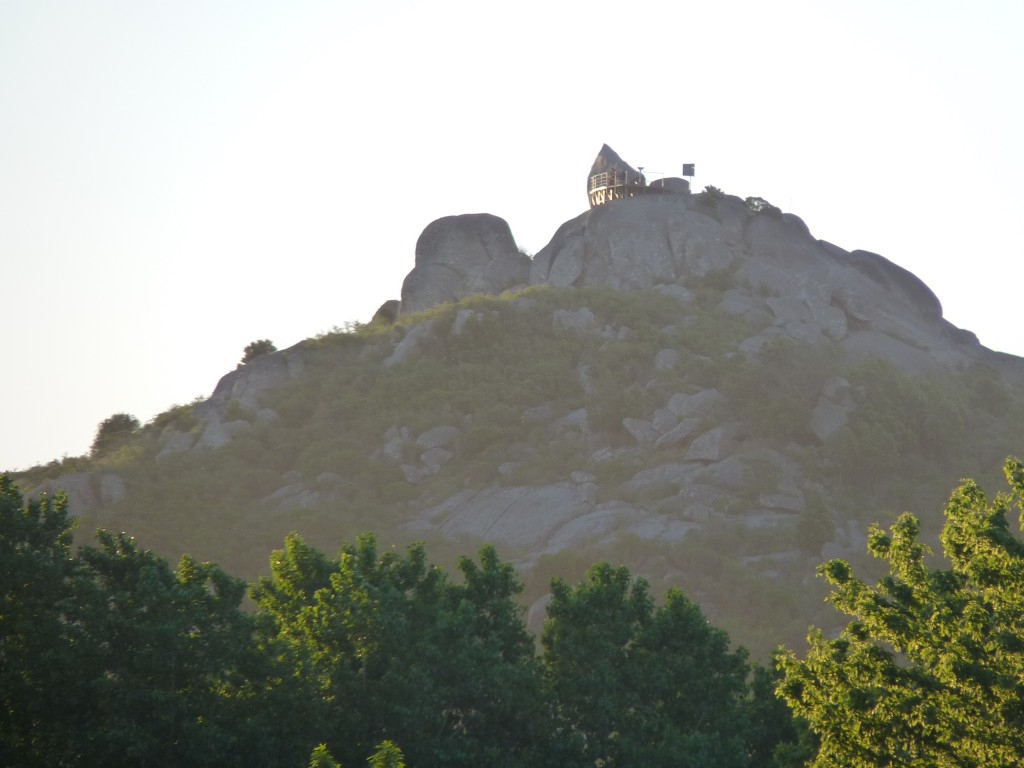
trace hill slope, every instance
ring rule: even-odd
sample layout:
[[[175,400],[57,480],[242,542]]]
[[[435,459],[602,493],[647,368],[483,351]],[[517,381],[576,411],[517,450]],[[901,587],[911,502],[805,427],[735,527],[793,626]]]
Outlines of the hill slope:
[[[674,194],[648,195],[598,207],[565,224],[532,261],[520,254],[500,218],[478,215],[439,220],[424,231],[396,320],[326,335],[259,358],[225,376],[209,399],[162,413],[115,453],[38,468],[20,478],[34,492],[66,488],[85,532],[97,526],[127,530],[164,555],[212,559],[246,579],[265,571],[267,554],[293,529],[327,552],[367,529],[387,545],[424,540],[432,559],[445,563],[490,541],[522,571],[528,604],[542,606],[552,574],[576,580],[588,564],[604,558],[650,578],[656,594],[678,585],[717,623],[760,656],[780,642],[799,646],[807,626],[836,620],[822,608],[814,567],[828,556],[862,560],[865,524],[914,510],[934,536],[946,493],[966,474],[995,486],[1002,457],[1019,451],[1024,417],[1024,361],[992,352],[943,319],[940,302],[918,278],[882,257],[816,241],[802,221],[754,198],[688,194],[683,183]]]

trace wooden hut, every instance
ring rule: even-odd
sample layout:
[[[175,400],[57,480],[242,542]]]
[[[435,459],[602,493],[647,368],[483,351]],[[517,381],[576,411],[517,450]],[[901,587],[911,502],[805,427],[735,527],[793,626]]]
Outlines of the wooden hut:
[[[591,208],[617,200],[635,196],[646,191],[646,180],[642,173],[628,164],[613,150],[605,143],[597,156],[588,176],[588,200]]]

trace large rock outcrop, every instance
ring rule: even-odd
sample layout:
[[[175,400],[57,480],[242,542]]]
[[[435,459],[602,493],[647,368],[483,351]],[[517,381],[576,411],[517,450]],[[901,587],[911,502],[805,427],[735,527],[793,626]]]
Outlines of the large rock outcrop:
[[[305,368],[305,354],[301,344],[289,349],[261,355],[222,377],[209,399],[194,405],[193,412],[198,422],[197,437],[191,433],[180,433],[169,427],[161,437],[162,450],[158,458],[190,450],[213,450],[225,446],[235,437],[251,429],[255,423],[264,422],[276,419],[277,413],[262,407],[262,402],[267,393],[304,374]]]
[[[447,301],[458,300],[474,293],[497,293],[527,283],[530,259],[518,250],[509,227],[503,219],[490,214],[465,214],[441,218],[428,225],[421,235],[416,246],[415,266],[404,281],[402,289],[401,313],[405,314],[428,308]]]
[[[728,274],[727,300],[737,313],[769,318],[768,334],[785,334],[801,340],[839,342],[855,356],[880,354],[915,372],[937,365],[976,362],[980,348],[974,335],[956,328],[943,319],[941,304],[929,288],[913,274],[877,254],[860,251],[850,252],[814,238],[800,218],[769,208],[757,209],[738,198],[660,194],[639,196],[596,207],[563,224],[531,264],[530,283],[562,287],[604,285],[627,291],[662,285],[688,285],[713,273]]]
[[[767,320],[763,340],[751,339],[745,351],[756,351],[764,341],[783,334],[803,341],[840,343],[845,353],[856,358],[877,355],[890,359],[909,372],[923,372],[944,364],[969,364],[990,356],[972,333],[954,327],[943,318],[940,301],[918,277],[879,255],[860,250],[848,251],[814,237],[800,218],[782,213],[761,199],[712,194],[690,195],[684,181],[679,188],[667,187],[598,205],[562,225],[532,262],[517,249],[506,221],[485,213],[440,218],[425,229],[416,245],[416,263],[402,287],[401,313],[409,313],[477,293],[496,293],[525,283],[569,287],[602,285],[625,291],[661,286],[685,286],[715,273],[727,275],[732,288],[724,298],[733,312]],[[588,175],[611,172],[627,174],[643,187],[642,175],[604,144]]]
[[[760,199],[689,193],[682,186],[676,195],[669,189],[598,205],[562,225],[532,261],[517,249],[507,222],[487,213],[440,218],[425,229],[416,245],[416,264],[403,283],[401,313],[407,314],[475,293],[495,293],[524,284],[576,287],[602,285],[625,291],[661,286],[686,286],[715,274],[727,274],[732,287],[724,300],[733,312],[767,320],[763,339],[751,339],[745,351],[756,351],[764,341],[783,335],[805,341],[836,341],[854,359],[876,355],[892,360],[907,372],[923,372],[945,364],[968,364],[992,357],[969,331],[958,329],[943,318],[941,304],[932,291],[913,274],[881,256],[861,250],[848,251],[813,237],[801,218],[780,212]],[[590,171],[619,170],[640,175],[605,145]]]

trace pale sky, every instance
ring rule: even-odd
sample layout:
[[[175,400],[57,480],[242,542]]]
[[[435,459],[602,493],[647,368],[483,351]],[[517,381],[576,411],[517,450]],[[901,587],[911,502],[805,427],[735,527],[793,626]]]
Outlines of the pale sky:
[[[695,190],[710,183],[740,197],[757,195],[803,218],[814,235],[848,249],[872,250],[914,272],[938,294],[950,322],[976,332],[985,346],[1022,356],[1024,179],[1024,3],[1019,0],[774,2],[770,0],[473,2],[201,0],[0,0],[0,320],[5,346],[0,373],[0,471],[86,453],[100,420],[125,411],[145,422],[171,406],[209,395],[252,340],[269,337],[281,349],[348,321],[367,321],[382,301],[398,297],[421,229],[439,216],[485,211],[506,218],[520,247],[539,252],[561,223],[586,209],[585,177],[603,142],[634,166],[678,176],[683,161],[696,163]]]

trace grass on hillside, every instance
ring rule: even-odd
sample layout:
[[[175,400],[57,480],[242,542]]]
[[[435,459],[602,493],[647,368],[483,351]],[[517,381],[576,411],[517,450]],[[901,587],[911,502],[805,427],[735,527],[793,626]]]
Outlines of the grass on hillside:
[[[597,476],[601,502],[622,497],[619,486],[642,469],[683,460],[686,446],[640,449],[621,423],[626,418],[647,419],[673,395],[715,387],[724,395],[706,423],[741,422],[749,443],[775,449],[795,461],[822,489],[811,508],[788,527],[753,532],[740,526],[744,510],[756,503],[756,487],[737,494],[699,534],[674,546],[631,539],[595,542],[541,561],[526,577],[528,602],[543,593],[551,574],[575,580],[595,559],[629,562],[637,573],[684,587],[739,641],[756,651],[790,639],[751,637],[764,620],[801,631],[813,620],[802,608],[814,583],[811,564],[835,534],[836,520],[869,522],[909,508],[935,529],[947,492],[965,475],[998,485],[990,471],[1006,455],[1022,452],[1024,393],[1009,390],[996,371],[982,366],[946,371],[940,376],[908,376],[883,360],[851,365],[832,346],[785,341],[767,345],[755,361],[737,352],[740,341],[760,329],[718,308],[729,281],[716,274],[687,286],[695,296],[688,305],[656,291],[622,293],[607,289],[532,289],[499,297],[477,296],[402,318],[396,325],[349,326],[302,343],[306,373],[265,397],[278,419],[260,422],[237,403],[228,406],[232,418],[249,420],[253,426],[217,451],[175,453],[156,460],[167,434],[200,432],[194,403],[159,414],[114,455],[69,458],[27,471],[18,477],[26,489],[71,472],[117,473],[127,490],[124,500],[86,515],[79,526],[85,534],[97,526],[129,530],[149,547],[174,560],[183,552],[216,562],[248,580],[266,571],[266,556],[293,529],[325,552],[369,529],[384,543],[402,544],[418,535],[400,528],[419,511],[463,489],[561,482],[577,468]],[[381,454],[389,428],[406,428],[412,437],[441,424],[460,428],[452,461],[414,485]],[[857,405],[847,426],[822,444],[809,432],[808,422],[826,380],[844,376]],[[525,420],[524,411],[544,405],[557,417],[586,408],[588,429],[553,432],[549,419]],[[425,322],[431,329],[407,360],[391,367],[382,365],[400,339]],[[594,326],[581,330],[555,328],[556,310],[593,312]],[[795,549],[805,553],[807,562],[788,572],[766,556]],[[656,490],[626,499],[672,514],[672,498],[659,499]],[[666,347],[680,353],[677,367],[656,371],[654,357]],[[464,553],[476,544],[428,540],[431,551]],[[612,459],[596,463],[591,456],[601,446],[620,450]],[[459,313],[468,314],[458,334],[453,332]],[[418,452],[409,444],[405,460],[416,461]]]

